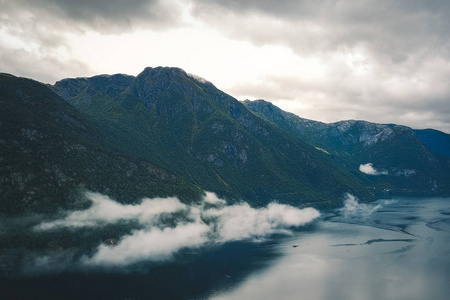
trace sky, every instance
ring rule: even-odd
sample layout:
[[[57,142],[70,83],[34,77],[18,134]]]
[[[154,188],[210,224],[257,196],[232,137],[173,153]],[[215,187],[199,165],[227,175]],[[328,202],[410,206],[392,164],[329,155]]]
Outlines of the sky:
[[[188,72],[204,78],[223,91],[240,100],[264,99],[301,117],[326,122],[352,119],[383,123],[403,124],[417,129],[433,128],[450,133],[450,16],[450,0],[371,0],[349,1],[327,0],[134,0],[0,0],[0,71],[52,84],[60,79],[119,73],[137,75],[146,67],[168,66],[181,68]]]

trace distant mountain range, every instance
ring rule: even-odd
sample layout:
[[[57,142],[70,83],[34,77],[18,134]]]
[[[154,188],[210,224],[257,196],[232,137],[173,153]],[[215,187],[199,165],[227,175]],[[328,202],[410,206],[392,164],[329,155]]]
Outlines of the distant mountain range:
[[[339,166],[359,175],[363,173],[367,180],[366,184],[374,188],[374,193],[378,197],[393,195],[437,195],[449,193],[450,141],[450,135],[436,130],[414,130],[408,127],[394,124],[377,124],[364,121],[347,120],[329,124],[301,118],[291,113],[283,111],[269,102],[263,100],[247,101],[243,102],[249,109],[288,132],[293,136],[305,141],[330,155]],[[364,173],[364,165],[368,165],[375,171]]]
[[[0,213],[11,215],[29,212],[46,212],[61,208],[76,209],[84,205],[80,191],[88,190],[104,193],[123,203],[133,203],[144,197],[178,196],[184,202],[197,202],[204,191],[211,191],[231,201],[246,201],[255,206],[263,205],[274,200],[299,206],[333,207],[339,205],[345,192],[352,193],[365,202],[380,197],[400,195],[450,195],[450,135],[434,130],[414,130],[405,126],[376,124],[363,121],[345,121],[329,124],[303,119],[262,100],[241,102],[216,88],[212,83],[177,68],[146,68],[137,77],[125,75],[102,75],[86,78],[63,79],[52,86],[6,74],[0,74],[0,160],[2,165],[0,176]]]

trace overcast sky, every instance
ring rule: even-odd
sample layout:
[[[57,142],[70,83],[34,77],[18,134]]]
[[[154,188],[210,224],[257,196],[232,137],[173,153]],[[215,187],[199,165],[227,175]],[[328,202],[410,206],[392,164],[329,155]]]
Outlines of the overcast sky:
[[[136,75],[146,67],[166,66],[181,67],[187,72],[201,76],[238,99],[265,99],[302,117],[327,122],[349,119],[362,119],[379,123],[396,123],[418,128],[434,128],[450,133],[450,0],[370,0],[348,1],[316,0],[226,0],[77,0],[0,0],[0,71],[51,83],[63,78],[120,73]]]

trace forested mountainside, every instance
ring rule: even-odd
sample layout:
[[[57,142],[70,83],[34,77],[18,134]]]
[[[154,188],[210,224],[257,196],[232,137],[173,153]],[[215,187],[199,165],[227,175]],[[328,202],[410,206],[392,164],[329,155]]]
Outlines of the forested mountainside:
[[[385,195],[449,195],[449,176],[448,135],[437,131],[416,131],[404,126],[375,124],[362,121],[345,121],[329,124],[304,119],[284,111],[265,101],[239,101],[216,88],[212,83],[177,68],[147,68],[137,76],[118,74],[81,78],[63,79],[52,86],[7,74],[0,74],[0,159],[2,163],[0,189],[2,196],[1,213],[16,214],[28,211],[43,212],[60,208],[75,208],[84,206],[80,191],[89,190],[108,194],[119,202],[131,203],[146,197],[178,196],[185,202],[198,201],[203,191],[211,191],[231,201],[246,201],[255,206],[264,205],[274,200],[299,206],[312,205],[319,207],[338,206],[345,193],[352,193],[365,202]],[[374,172],[369,174],[360,168],[368,164]]]
[[[271,103],[263,100],[242,102],[251,110],[270,121],[299,139],[307,142],[330,155],[342,167],[354,171],[359,170],[360,166],[369,164],[374,171],[365,173],[365,177],[374,186],[379,196],[388,195],[433,195],[448,194],[450,190],[450,157],[448,153],[449,135],[436,130],[414,130],[408,127],[394,124],[379,124],[363,121],[347,120],[328,124],[311,120],[304,119],[282,110]]]

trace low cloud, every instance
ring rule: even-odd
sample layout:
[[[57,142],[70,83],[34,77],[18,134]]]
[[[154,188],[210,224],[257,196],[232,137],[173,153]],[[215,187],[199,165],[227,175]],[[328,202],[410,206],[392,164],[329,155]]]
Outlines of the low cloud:
[[[115,246],[100,245],[97,250],[96,254],[92,257],[84,257],[83,262],[89,265],[102,265],[121,266],[131,264],[142,260],[163,261],[171,259],[174,253],[183,248],[188,248],[199,247],[208,241],[207,236],[209,228],[206,224],[198,223],[193,223],[189,224],[183,224],[179,225],[174,228],[167,227],[163,229],[153,228],[135,231],[133,234],[123,237],[119,244]]]
[[[378,210],[383,206],[379,205],[374,205],[359,203],[358,198],[350,194],[346,194],[344,201],[344,207],[340,210],[346,220],[352,219],[365,219],[373,213]]]
[[[35,227],[36,230],[47,230],[64,227],[90,227],[114,223],[121,220],[136,220],[143,224],[155,222],[157,217],[166,214],[174,213],[186,209],[186,205],[182,203],[176,198],[156,198],[152,199],[144,198],[140,204],[132,205],[124,205],[114,201],[108,197],[97,193],[87,193],[87,197],[92,201],[92,205],[89,209],[81,211],[74,211],[68,214],[65,218],[42,223]]]
[[[246,202],[238,205],[226,206],[220,209],[211,209],[203,212],[204,217],[208,220],[213,219],[213,224],[217,227],[216,231],[220,239],[224,241],[237,240],[262,237],[276,233],[289,233],[288,228],[301,226],[320,216],[316,209],[308,208],[301,210],[291,206],[274,203],[269,204],[266,208],[256,209],[252,208]]]
[[[384,207],[392,204],[396,202],[396,200],[380,200],[373,203],[361,203],[357,197],[349,193],[344,196],[343,207],[339,209],[341,215],[336,218],[343,222],[356,223],[371,224],[377,224],[376,227],[380,225],[378,224],[372,220],[377,218],[372,216],[373,214],[380,210]]]
[[[252,208],[246,203],[230,205],[212,193],[206,193],[201,204],[189,205],[183,204],[176,198],[167,198],[143,199],[140,203],[133,205],[127,205],[116,202],[104,195],[96,193],[87,193],[87,197],[92,201],[92,206],[86,210],[69,212],[65,218],[44,222],[34,228],[38,231],[57,230],[61,228],[75,228],[99,226],[126,221],[137,222],[138,226],[129,234],[117,238],[117,242],[112,245],[100,244],[91,255],[82,257],[80,261],[84,266],[124,266],[141,261],[164,261],[172,259],[182,249],[200,247],[208,243],[224,243],[229,241],[244,240],[259,241],[273,234],[290,234],[292,228],[304,225],[319,217],[320,213],[312,208],[300,209],[287,205],[272,203],[263,208]]]
[[[388,171],[384,170],[380,172],[381,171],[378,171],[374,168],[372,163],[369,163],[365,164],[361,164],[359,167],[359,171],[366,174],[371,175],[388,175]]]

